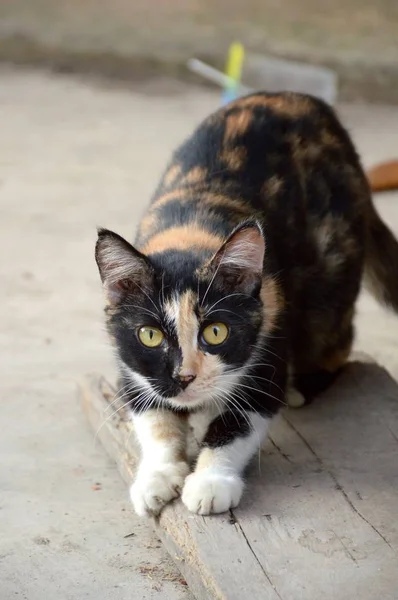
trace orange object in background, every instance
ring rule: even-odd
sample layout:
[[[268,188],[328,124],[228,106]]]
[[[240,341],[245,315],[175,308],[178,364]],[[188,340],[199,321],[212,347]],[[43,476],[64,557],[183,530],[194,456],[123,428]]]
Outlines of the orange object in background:
[[[398,160],[391,160],[377,165],[366,172],[371,188],[373,192],[385,191],[398,189]]]

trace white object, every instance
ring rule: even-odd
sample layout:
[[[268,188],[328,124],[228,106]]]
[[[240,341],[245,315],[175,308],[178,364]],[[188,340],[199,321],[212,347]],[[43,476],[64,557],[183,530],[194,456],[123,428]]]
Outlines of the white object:
[[[320,98],[332,105],[337,101],[337,75],[332,69],[298,62],[268,57],[261,55],[247,55],[244,66],[244,78],[251,86],[239,84],[238,89],[238,95],[244,95],[262,90],[268,92],[290,91],[294,92],[307,93]],[[193,58],[186,63],[190,70],[209,80],[223,88],[230,86],[233,81],[230,77],[198,59]]]

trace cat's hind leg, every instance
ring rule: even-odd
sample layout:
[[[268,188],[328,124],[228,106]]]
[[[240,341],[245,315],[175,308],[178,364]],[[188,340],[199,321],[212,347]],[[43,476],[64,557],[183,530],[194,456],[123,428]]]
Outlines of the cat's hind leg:
[[[293,391],[291,397],[288,392],[288,402],[289,406],[298,407],[311,402],[318,396],[327,390],[335,381],[344,369],[351,351],[353,338],[352,326],[350,327],[339,343],[328,349],[324,353],[317,366],[309,372],[302,372],[295,373],[292,380],[293,386]],[[298,393],[304,401],[302,403],[298,402]]]

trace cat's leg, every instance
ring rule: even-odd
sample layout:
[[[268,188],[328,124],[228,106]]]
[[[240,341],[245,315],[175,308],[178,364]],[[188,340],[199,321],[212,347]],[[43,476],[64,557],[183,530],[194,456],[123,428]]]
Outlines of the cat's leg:
[[[288,396],[288,402],[289,406],[295,407],[310,403],[319,395],[326,391],[334,382],[342,371],[343,367],[331,372],[323,369],[319,369],[309,373],[300,373],[295,376],[295,386],[292,392]],[[300,397],[302,398],[302,404],[294,404]]]
[[[139,415],[133,415],[134,428],[142,451],[141,459],[135,480],[130,490],[130,496],[136,512],[139,516],[150,515],[157,515],[166,503],[180,495],[185,479],[189,472],[189,467],[186,461],[186,447],[187,419],[171,411],[159,409],[160,410],[149,410]]]
[[[353,328],[351,322],[349,325],[339,333],[340,339],[330,347],[324,350],[323,354],[318,363],[311,372],[301,373],[299,372],[294,375],[293,380],[294,389],[296,396],[292,392],[292,400],[297,400],[297,394],[303,398],[305,404],[312,402],[316,397],[326,391],[335,381],[342,372],[348,360],[351,351],[353,339]],[[292,406],[290,399],[288,394],[288,405]]]
[[[190,511],[203,515],[208,514],[225,512],[239,504],[244,486],[242,475],[245,468],[249,461],[258,450],[267,429],[269,419],[254,412],[246,412],[245,418],[238,414],[226,411],[211,422],[202,443],[202,448],[200,452],[194,472],[187,477],[182,494],[182,501]]]

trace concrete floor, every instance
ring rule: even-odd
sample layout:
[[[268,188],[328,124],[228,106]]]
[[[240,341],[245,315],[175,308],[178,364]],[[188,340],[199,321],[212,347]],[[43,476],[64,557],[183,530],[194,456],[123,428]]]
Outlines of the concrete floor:
[[[2,393],[0,451],[0,600],[18,597],[34,600],[46,598],[113,600],[151,598],[189,599],[190,595],[149,525],[138,520],[132,513],[124,484],[87,426],[76,398],[76,384],[84,373],[97,370],[114,377],[112,358],[102,326],[102,295],[93,255],[96,225],[104,225],[131,239],[138,218],[173,146],[184,137],[199,119],[218,105],[219,97],[212,92],[190,88],[170,81],[158,81],[122,89],[101,83],[39,73],[3,69],[0,74],[0,191],[1,215],[0,258],[2,301],[0,340]],[[397,155],[398,110],[388,107],[344,106],[341,110],[358,143],[366,164]],[[381,311],[366,295],[360,300],[358,347],[387,365],[393,374],[398,377],[398,356],[395,343],[398,333],[398,319]],[[380,201],[381,210],[398,232],[398,195],[389,194]]]

